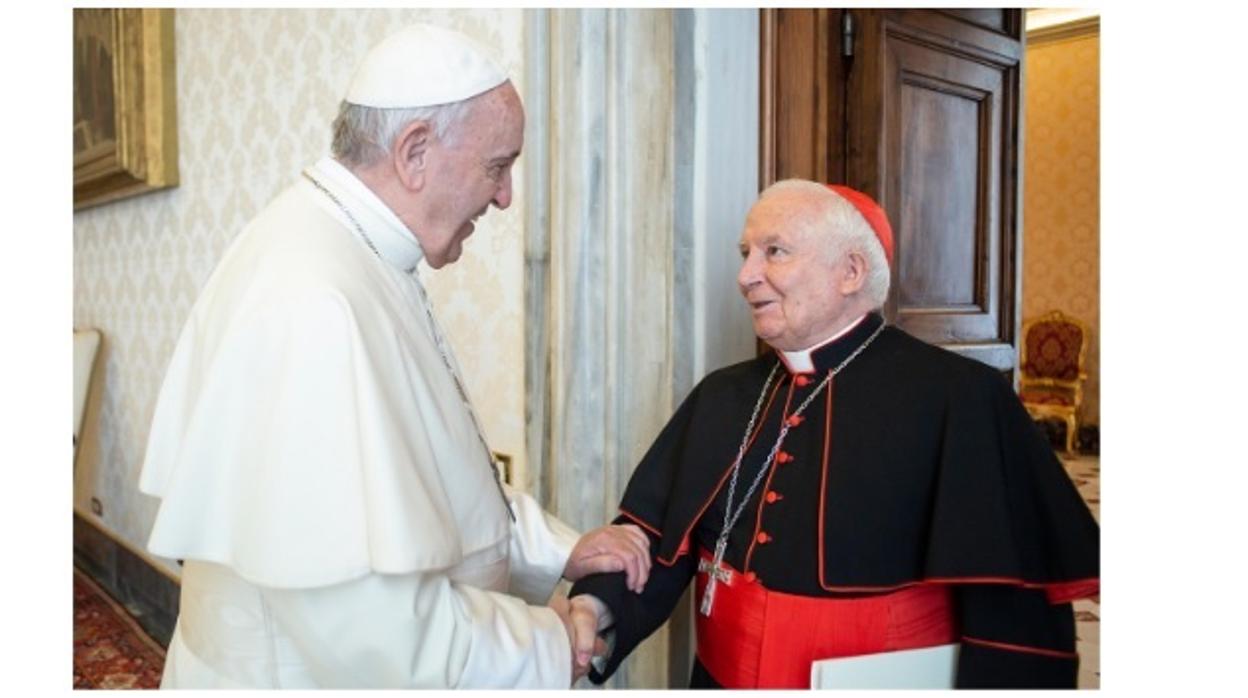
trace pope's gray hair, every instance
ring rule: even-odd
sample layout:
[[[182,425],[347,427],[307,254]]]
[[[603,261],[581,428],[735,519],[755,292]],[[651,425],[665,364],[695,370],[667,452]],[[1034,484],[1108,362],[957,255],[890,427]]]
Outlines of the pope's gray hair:
[[[806,192],[820,202],[815,215],[805,222],[812,230],[825,232],[826,246],[822,248],[827,260],[834,261],[854,252],[861,254],[867,262],[868,272],[862,291],[875,309],[881,308],[886,300],[891,282],[891,271],[882,244],[865,218],[848,200],[824,186],[807,180],[791,179],[778,182],[767,188],[759,198],[771,192],[788,190]]]
[[[331,152],[336,160],[350,168],[370,166],[389,154],[398,135],[413,121],[426,121],[437,140],[452,144],[457,140],[459,127],[473,102],[483,95],[477,95],[468,99],[436,106],[408,108],[374,108],[342,101],[332,127],[333,134]]]

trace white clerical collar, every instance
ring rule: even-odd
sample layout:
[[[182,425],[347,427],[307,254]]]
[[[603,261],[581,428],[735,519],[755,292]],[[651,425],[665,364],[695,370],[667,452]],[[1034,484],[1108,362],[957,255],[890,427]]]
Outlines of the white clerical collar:
[[[790,371],[794,373],[809,373],[814,371],[814,364],[811,356],[813,352],[827,345],[845,335],[855,328],[867,317],[867,313],[864,314],[833,335],[810,347],[802,350],[781,352],[785,362]]]
[[[327,188],[342,206],[323,194],[319,194],[327,204],[326,208],[354,234],[359,234],[347,213],[363,228],[366,238],[363,242],[375,248],[378,255],[389,264],[406,273],[412,273],[423,256],[423,251],[414,235],[390,208],[352,172],[331,157],[324,157],[306,170],[315,182]]]

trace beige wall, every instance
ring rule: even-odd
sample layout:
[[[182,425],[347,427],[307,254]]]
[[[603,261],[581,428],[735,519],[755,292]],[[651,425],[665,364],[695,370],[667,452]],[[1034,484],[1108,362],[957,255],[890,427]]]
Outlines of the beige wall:
[[[1099,424],[1100,296],[1099,207],[1099,36],[1095,32],[1079,36],[1030,42],[1026,54],[1023,306],[1024,320],[1057,308],[1090,324],[1092,336],[1087,359],[1088,380],[1080,419],[1083,424]]]
[[[138,492],[137,484],[155,399],[177,336],[195,298],[221,254],[241,228],[270,198],[297,178],[300,170],[328,152],[330,122],[355,64],[372,44],[411,21],[427,20],[458,29],[494,47],[523,95],[523,14],[521,10],[180,10],[176,11],[176,60],[180,187],[79,212],[74,217],[74,326],[99,328],[104,337],[94,409],[95,428],[85,435],[75,472],[75,506],[88,517],[93,496],[104,506],[98,523],[132,545],[142,549],[155,515],[156,501]],[[515,205],[484,217],[459,263],[435,273],[423,270],[433,301],[454,345],[493,448],[512,454],[519,470],[524,468],[523,365],[523,172],[517,167]]]

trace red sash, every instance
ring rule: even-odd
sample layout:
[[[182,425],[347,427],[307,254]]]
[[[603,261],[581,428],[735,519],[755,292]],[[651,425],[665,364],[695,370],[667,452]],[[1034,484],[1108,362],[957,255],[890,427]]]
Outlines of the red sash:
[[[710,617],[695,610],[698,658],[713,678],[725,688],[810,688],[811,663],[815,660],[935,646],[957,640],[949,590],[945,585],[919,585],[887,594],[849,599],[810,597],[772,591],[730,567],[732,579],[717,583]],[[699,608],[707,581],[706,573],[697,574],[695,609]],[[710,556],[702,550],[701,558],[710,561]]]

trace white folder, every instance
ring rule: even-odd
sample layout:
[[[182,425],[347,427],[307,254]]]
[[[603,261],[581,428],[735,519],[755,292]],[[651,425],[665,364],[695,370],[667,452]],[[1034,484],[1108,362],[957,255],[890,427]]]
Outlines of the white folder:
[[[815,689],[949,689],[954,687],[959,646],[958,642],[934,647],[879,653],[859,656],[818,660],[812,663],[811,686]]]

